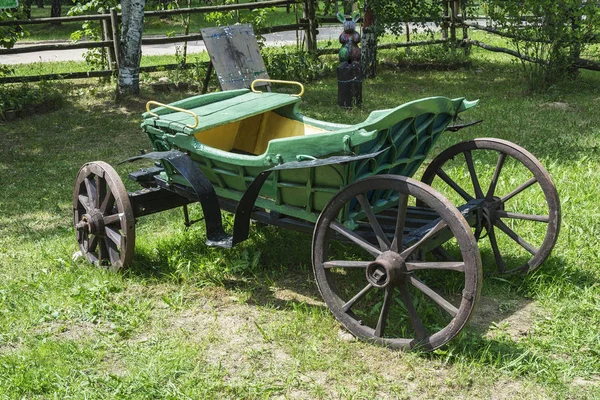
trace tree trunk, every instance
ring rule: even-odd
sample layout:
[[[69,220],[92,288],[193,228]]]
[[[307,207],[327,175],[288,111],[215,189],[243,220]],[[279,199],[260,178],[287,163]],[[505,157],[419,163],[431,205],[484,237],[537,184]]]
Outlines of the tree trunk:
[[[51,17],[56,18],[61,17],[62,11],[62,0],[52,0],[51,7]],[[59,25],[62,23],[58,22],[52,22],[53,25]]]
[[[344,12],[345,15],[352,15],[354,0],[343,0],[343,4]]]
[[[141,58],[141,43],[143,27],[145,0],[122,0],[122,7],[121,37],[119,48],[120,58],[117,89],[117,100],[121,99],[130,95],[135,95],[139,94],[139,70]]]
[[[361,53],[361,60],[363,75],[364,78],[374,78],[376,75],[377,47],[376,18],[375,14],[371,6],[373,1],[373,0],[365,2],[365,10],[363,20],[363,36],[362,41],[363,45]]]
[[[36,4],[38,8],[44,8],[43,0],[36,0]]]
[[[25,0],[23,3],[23,9],[27,19],[31,19],[31,7],[32,1],[30,0]]]

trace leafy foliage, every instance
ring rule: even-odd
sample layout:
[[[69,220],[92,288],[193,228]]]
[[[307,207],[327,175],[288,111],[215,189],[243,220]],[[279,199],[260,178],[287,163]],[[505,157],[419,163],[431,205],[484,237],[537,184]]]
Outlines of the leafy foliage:
[[[43,82],[42,84],[35,86],[25,84],[19,85],[4,85],[0,94],[0,120],[4,119],[7,111],[21,112],[28,109],[37,108],[41,108],[46,109],[53,108],[59,105],[63,102],[63,95],[53,86]]]
[[[0,47],[8,48],[12,48],[17,41],[19,39],[28,35],[27,31],[26,31],[20,26],[0,26]],[[0,9],[0,21],[4,21],[17,20],[25,17],[22,7],[17,8],[19,9]]]
[[[572,76],[576,69],[576,62],[580,54],[596,36],[596,28],[600,22],[600,10],[595,2],[578,0],[490,0],[488,5],[489,15],[499,27],[512,37],[511,41],[519,53],[528,58],[521,60],[522,68],[528,79],[532,90],[545,89],[566,77]]]
[[[78,2],[69,10],[68,16],[83,15],[93,13],[107,13],[111,8],[120,7],[118,0],[91,0],[84,3]],[[102,39],[102,34],[100,24],[95,21],[84,21],[81,29],[74,31],[70,36],[71,41],[78,41],[84,39],[94,41],[98,41]],[[97,69],[104,69],[106,62],[106,48],[94,48],[87,50],[84,54],[85,60],[92,70]]]
[[[247,23],[251,24],[256,32],[261,28],[265,26],[268,21],[269,16],[275,11],[275,7],[267,8],[255,9],[248,13],[240,12],[236,10],[225,12],[213,12],[206,15],[206,21],[213,26],[224,26],[239,23]],[[257,41],[260,48],[264,47],[265,39],[261,34],[256,34]],[[225,0],[224,4],[234,4],[239,3],[234,0]]]
[[[310,81],[315,79],[321,77],[331,71],[337,66],[337,62],[329,62],[323,57],[316,59],[306,52],[287,48],[264,48],[262,51],[264,62],[270,77],[274,79],[288,79],[292,78],[304,82]]]

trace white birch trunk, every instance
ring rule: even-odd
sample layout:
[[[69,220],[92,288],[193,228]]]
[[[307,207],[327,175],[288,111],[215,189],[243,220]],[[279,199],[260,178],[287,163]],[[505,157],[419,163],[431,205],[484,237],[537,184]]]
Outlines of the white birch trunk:
[[[141,58],[141,43],[143,27],[145,0],[122,0],[122,24],[119,50],[120,56],[117,90],[117,97],[120,98],[132,94],[136,95],[139,94],[139,70]]]

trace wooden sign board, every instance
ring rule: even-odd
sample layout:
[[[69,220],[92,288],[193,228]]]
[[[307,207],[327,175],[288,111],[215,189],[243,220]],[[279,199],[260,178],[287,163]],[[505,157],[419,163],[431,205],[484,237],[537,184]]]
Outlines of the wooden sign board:
[[[17,8],[18,4],[18,0],[0,0],[0,9],[11,8]]]
[[[254,79],[268,79],[269,77],[260,53],[252,25],[248,24],[201,29],[202,36],[222,89],[227,90],[249,88]]]

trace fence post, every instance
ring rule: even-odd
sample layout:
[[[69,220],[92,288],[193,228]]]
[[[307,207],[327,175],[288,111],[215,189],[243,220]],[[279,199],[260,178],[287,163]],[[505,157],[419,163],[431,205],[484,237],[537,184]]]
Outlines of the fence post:
[[[468,17],[467,14],[467,0],[461,0],[461,22],[463,34],[462,43],[464,50],[465,55],[468,56],[470,55],[471,45],[467,44],[469,36],[468,31],[469,27],[465,23]]]
[[[317,48],[317,38],[316,40],[317,32],[317,26],[316,15],[314,7],[314,0],[304,0],[304,10],[303,12],[304,16],[308,21],[309,26],[306,35],[307,50],[309,53],[316,54]]]
[[[117,10],[114,8],[110,8],[110,16],[112,35],[113,47],[113,51],[115,55],[115,61],[114,70],[111,65],[111,68],[116,73],[114,74],[118,73],[121,62],[120,61],[119,28]]]
[[[103,41],[111,41],[113,37],[113,33],[111,27],[110,20],[110,16],[108,11],[105,12],[108,18],[102,20]],[[108,47],[106,50],[108,62],[108,69],[113,70],[113,64],[115,61],[115,57],[114,46],[112,47]]]
[[[450,9],[450,39],[452,43],[453,43],[455,47],[457,43],[456,28],[456,23],[457,5],[457,1],[459,0],[451,0]]]
[[[448,39],[448,28],[449,8],[449,0],[444,0],[443,3],[443,19],[441,27],[442,39]]]

